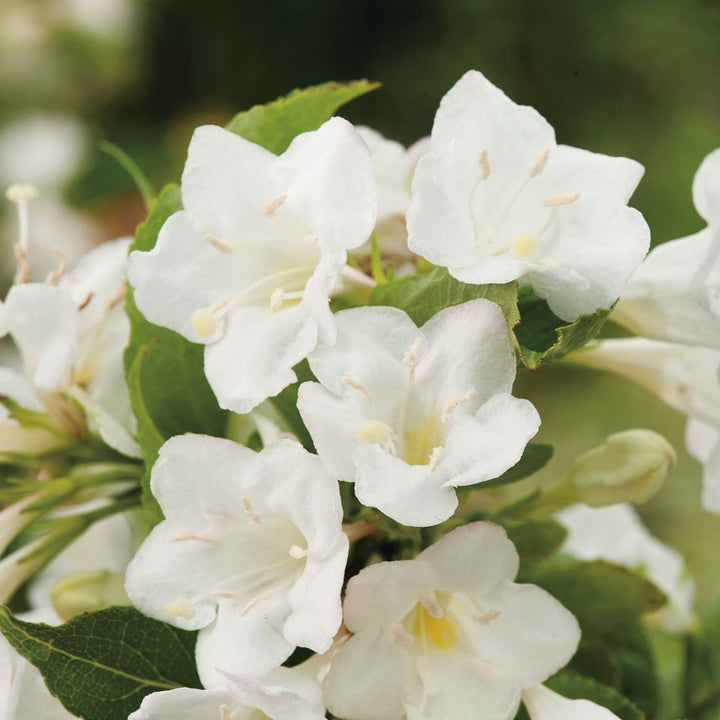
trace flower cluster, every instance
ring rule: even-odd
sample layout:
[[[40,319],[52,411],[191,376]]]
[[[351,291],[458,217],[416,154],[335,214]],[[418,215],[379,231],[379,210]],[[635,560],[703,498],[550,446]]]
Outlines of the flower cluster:
[[[544,486],[518,485],[549,461],[549,447],[534,441],[542,420],[531,401],[512,394],[517,373],[563,358],[632,375],[693,418],[689,441],[706,463],[705,506],[720,512],[718,382],[720,331],[715,269],[720,238],[720,154],[711,155],[698,173],[694,193],[709,229],[651,252],[645,219],[627,204],[643,172],[638,163],[557,144],[551,127],[534,109],[516,105],[478,72],[469,72],[442,98],[430,136],[409,149],[327,113],[327,99],[310,121],[313,98],[326,97],[341,86],[322,86],[268,105],[268,124],[241,113],[226,128],[202,126],[193,135],[180,185],[164,190],[134,240],[119,240],[90,252],[71,273],[61,267],[43,283],[27,283],[29,187],[15,186],[8,195],[19,207],[18,277],[0,308],[0,330],[11,338],[25,373],[1,369],[0,386],[5,415],[0,424],[0,551],[0,596],[8,602],[31,576],[25,620],[0,611],[0,716],[21,719],[43,674],[43,717],[316,720],[330,716],[347,720],[513,720],[522,704],[532,720],[584,718],[611,720],[632,705],[607,673],[593,674],[593,651],[614,669],[623,628],[644,638],[643,613],[676,634],[694,625],[693,588],[679,555],[651,537],[623,501],[644,502],[662,485],[677,456],[662,436],[641,428],[614,434]],[[624,592],[638,598],[609,631],[593,618],[594,603],[607,609]],[[652,339],[593,340],[609,317]],[[107,673],[85,684],[65,673],[68,658]],[[53,638],[64,659],[38,655],[20,637]],[[167,669],[162,663],[168,638],[185,648]],[[296,131],[284,143],[277,113]],[[64,641],[81,636],[91,622],[87,647]],[[146,638],[133,633],[132,617],[149,629]],[[303,117],[292,108],[303,97]]]

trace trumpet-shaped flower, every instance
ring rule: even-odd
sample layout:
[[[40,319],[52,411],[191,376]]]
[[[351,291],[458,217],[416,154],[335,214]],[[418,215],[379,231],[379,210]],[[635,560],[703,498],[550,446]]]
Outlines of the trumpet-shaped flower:
[[[580,503],[564,509],[557,514],[557,518],[569,532],[562,550],[582,560],[593,560],[602,559],[629,567],[645,576],[666,594],[669,602],[651,618],[669,632],[682,632],[690,629],[694,623],[694,582],[687,572],[683,558],[676,550],[660,542],[648,532],[630,504],[620,504],[599,508],[591,508]]]
[[[221,673],[224,679],[223,688],[205,690],[182,688],[154,693],[145,697],[140,708],[129,716],[128,720],[164,720],[171,717],[175,720],[257,720],[263,719],[276,720],[324,720],[325,711],[319,686],[307,680],[294,668],[279,667],[261,678]]]
[[[454,487],[473,484],[497,477],[519,460],[527,442],[537,431],[540,420],[531,403],[509,395],[515,375],[515,357],[507,326],[499,306],[486,300],[476,300],[440,311],[419,330],[403,311],[388,307],[353,308],[336,314],[338,337],[335,346],[319,348],[308,359],[318,382],[301,385],[297,404],[320,456],[338,478],[355,483],[356,496],[366,505],[374,506],[401,523],[418,526],[434,525],[450,517],[458,504]]]
[[[188,435],[171,438],[161,449],[150,484],[166,518],[153,530],[127,568],[125,589],[134,605],[147,614],[186,629],[200,629],[196,653],[200,677],[206,687],[217,687],[222,681],[215,668],[241,673],[261,674],[282,663],[298,645],[322,652],[328,649],[341,621],[340,595],[348,549],[348,537],[341,531],[342,510],[337,482],[323,468],[318,458],[306,452],[296,441],[280,440],[257,453],[227,440],[205,436]]]
[[[481,708],[483,720],[509,720],[515,716],[523,689],[535,687],[566,664],[576,650],[580,635],[576,620],[557,600],[535,585],[513,583],[518,567],[518,555],[502,528],[488,523],[474,523],[454,530],[413,560],[371,564],[349,581],[344,606],[345,625],[354,635],[335,652],[325,684],[326,701],[332,714],[350,720],[446,720],[475,720]]]
[[[478,72],[467,72],[443,98],[433,124],[430,152],[419,161],[413,183],[413,198],[407,217],[410,249],[434,263],[448,268],[453,277],[470,284],[504,283],[518,278],[548,302],[554,313],[569,322],[581,314],[612,305],[649,247],[649,231],[641,214],[626,205],[644,170],[633,160],[606,156],[556,144],[553,128],[532,108],[515,104]]]
[[[662,244],[652,250],[631,278],[613,312],[613,319],[639,335],[660,340],[698,345],[720,349],[720,148],[708,155],[699,167],[693,182],[693,198],[698,212],[708,223],[708,227],[693,235]]]
[[[244,413],[297,379],[292,368],[321,341],[334,341],[334,325],[327,298],[339,288],[343,275],[368,280],[345,265],[346,251],[367,241],[375,223],[376,191],[368,149],[350,123],[334,117],[316,131],[297,136],[281,157],[218,127],[200,127],[193,135],[182,180],[183,210],[171,216],[161,230],[155,247],[150,253],[131,253],[128,272],[138,307],[151,322],[176,330],[191,341],[205,344],[205,372],[221,406]]]
[[[125,293],[125,264],[130,238],[125,238],[99,247],[86,255],[71,272],[54,279],[56,283],[28,283],[13,286],[0,310],[2,330],[11,335],[22,356],[26,378],[4,368],[0,383],[10,386],[7,394],[28,409],[46,411],[60,429],[71,435],[81,435],[86,424],[96,431],[108,445],[128,456],[140,456],[139,448],[133,438],[134,422],[124,378],[122,354],[129,337],[129,322],[122,306]]]

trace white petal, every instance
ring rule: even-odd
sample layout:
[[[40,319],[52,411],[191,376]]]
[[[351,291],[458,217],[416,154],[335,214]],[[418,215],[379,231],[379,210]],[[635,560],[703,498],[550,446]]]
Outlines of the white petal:
[[[205,355],[205,373],[221,407],[240,413],[247,413],[268,397],[274,396],[297,379],[292,367],[301,361],[317,344],[317,324],[309,315],[305,307],[301,304],[274,312],[269,307],[255,306],[236,307],[228,317],[224,335],[216,342],[206,346]]]
[[[34,386],[43,390],[54,391],[69,382],[72,366],[78,352],[78,309],[69,294],[60,288],[39,283],[12,286],[9,292],[5,304],[8,319],[9,329],[23,356],[27,375]]]
[[[419,557],[433,567],[443,587],[450,590],[484,596],[494,591],[499,584],[514,579],[518,571],[519,563],[518,556],[514,546],[501,527],[490,523],[479,522],[465,525],[450,532],[439,541],[422,552]]]
[[[231,708],[238,704],[236,696],[230,691],[225,689],[207,690],[184,688],[177,688],[172,690],[152,693],[144,697],[140,708],[129,716],[127,720],[165,720],[170,717],[176,720],[218,720],[221,706],[225,705]]]
[[[718,207],[720,196],[720,149],[716,149],[705,158],[696,173],[693,184],[693,199],[698,213],[709,223],[716,223],[720,221],[720,211]]]
[[[395,644],[386,633],[370,631],[350,638],[335,654],[324,686],[326,703],[333,714],[348,720],[397,720],[403,716],[404,710],[402,701],[405,688],[412,682],[413,670],[408,654]]]
[[[556,693],[541,685],[523,690],[522,699],[532,720],[600,720],[619,720],[618,716],[600,705],[584,699],[570,700]]]
[[[305,218],[308,225],[317,236],[320,245],[334,252],[357,247],[367,240],[375,224],[376,186],[369,152],[366,145],[351,124],[336,116],[324,123],[318,130],[297,136],[273,169],[273,177],[287,194],[287,206]]]

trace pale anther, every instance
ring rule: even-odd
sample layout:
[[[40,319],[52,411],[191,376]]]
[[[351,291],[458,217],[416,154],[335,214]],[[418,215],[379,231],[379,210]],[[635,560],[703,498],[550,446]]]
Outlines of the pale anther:
[[[177,542],[188,541],[200,541],[210,543],[216,542],[216,538],[209,536],[205,536],[197,534],[191,533],[183,533],[173,538],[173,541]]]
[[[456,409],[471,399],[476,395],[476,390],[472,388],[449,401],[445,406],[441,414],[441,421],[444,423],[448,421]]]
[[[391,427],[381,421],[373,419],[369,419],[362,424],[355,434],[359,441],[375,444],[386,445],[393,443],[395,439],[395,435]]]
[[[550,152],[550,148],[547,146],[543,148],[543,149],[531,169],[529,173],[529,178],[534,178],[542,173],[547,163],[549,156]]]
[[[479,165],[481,172],[481,178],[486,181],[490,175],[491,169],[489,158],[489,148],[484,148],[479,155]]]
[[[53,248],[58,261],[58,267],[47,275],[45,280],[46,284],[55,284],[64,274],[67,268],[66,260],[62,252],[57,248]]]
[[[537,252],[538,244],[538,239],[536,235],[531,233],[524,233],[516,236],[511,243],[509,248],[512,255],[520,259],[527,259],[531,257]]]
[[[263,212],[266,217],[272,217],[278,209],[285,201],[288,195],[282,194],[270,200],[266,205]]]
[[[427,592],[421,594],[419,598],[420,603],[428,615],[433,618],[438,619],[442,618],[444,615],[443,609],[438,602],[433,592]]]
[[[163,611],[167,614],[173,617],[180,617],[186,619],[191,619],[196,615],[194,607],[186,598],[181,597],[176,600],[164,606]]]
[[[115,307],[124,301],[127,293],[128,283],[125,279],[121,284],[116,292],[108,301],[105,308],[106,312],[109,312]]]
[[[473,620],[474,620],[482,624],[489,624],[498,617],[499,617],[501,613],[499,609],[494,609],[487,612],[482,615],[473,615]]]
[[[243,509],[246,516],[249,521],[254,524],[261,524],[261,517],[254,512],[251,504],[247,498],[243,496],[242,501]]]
[[[545,258],[540,259],[539,264],[550,267],[555,267],[559,265],[558,261],[555,259],[551,257],[545,257]]]
[[[214,248],[223,253],[229,254],[232,253],[232,248],[228,245],[212,235],[207,234],[202,237],[202,240],[210,245]]]
[[[355,390],[360,393],[367,402],[371,400],[369,392],[365,386],[360,381],[348,376],[344,376],[340,379],[342,383]]]
[[[575,193],[566,195],[559,195],[546,199],[543,203],[543,207],[556,207],[565,205],[570,204],[576,201],[580,196],[580,191]]]
[[[13,246],[17,269],[14,279],[14,284],[22,284],[28,282],[30,275],[30,266],[26,251],[18,243]]]
[[[270,297],[270,308],[272,312],[276,312],[281,309],[284,300],[285,294],[283,288],[276,288],[273,292]]]
[[[415,640],[414,636],[409,633],[401,626],[397,626],[393,631],[393,640],[395,644],[404,649],[408,650],[413,647]]]
[[[430,473],[434,471],[441,460],[444,454],[444,448],[438,446],[433,449],[429,457],[429,467]]]
[[[231,720],[231,713],[230,708],[224,704],[219,706],[220,720]]]
[[[78,305],[78,310],[82,310],[90,304],[95,295],[92,291],[87,293],[87,294],[83,299]]]
[[[289,550],[289,554],[291,558],[296,559],[301,559],[307,556],[307,550],[303,548],[298,545],[292,545]]]
[[[18,183],[8,187],[5,194],[8,200],[14,203],[24,203],[37,198],[39,193],[37,187],[31,184],[25,183]]]
[[[410,348],[403,358],[403,363],[406,369],[405,376],[405,380],[409,383],[413,381],[415,377],[415,372],[417,364],[419,351],[422,340],[422,338],[418,337],[411,346]]]

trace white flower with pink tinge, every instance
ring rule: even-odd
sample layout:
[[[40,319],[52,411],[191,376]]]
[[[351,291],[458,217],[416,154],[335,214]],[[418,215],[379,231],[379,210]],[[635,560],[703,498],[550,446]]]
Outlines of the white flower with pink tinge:
[[[506,321],[499,306],[486,300],[475,300],[440,311],[420,329],[399,309],[388,307],[368,307],[345,310],[336,315],[338,337],[335,346],[318,348],[308,359],[319,383],[304,383],[299,390],[298,407],[319,454],[331,471],[342,480],[354,483],[358,499],[406,525],[429,526],[450,518],[457,506],[456,487],[475,484],[497,477],[519,461],[527,442],[537,431],[541,420],[530,402],[510,395],[517,365]]]
[[[201,680],[206,687],[221,687],[223,679],[217,667],[235,673],[259,675],[281,664],[298,645],[322,652],[328,649],[341,623],[340,596],[348,550],[348,537],[341,531],[342,511],[337,481],[325,471],[319,459],[293,440],[279,440],[257,453],[228,440],[200,435],[184,435],[170,439],[163,446],[152,473],[151,488],[166,518],[154,528],[126,569],[126,591],[133,604],[144,613],[184,629],[200,631],[195,655]]]
[[[182,179],[183,210],[172,215],[162,227],[154,250],[130,254],[128,273],[138,308],[151,322],[175,330],[191,341],[205,344],[205,372],[221,406],[244,414],[297,379],[292,368],[321,342],[333,342],[336,333],[327,299],[347,282],[373,282],[346,265],[346,251],[367,241],[375,224],[376,188],[368,149],[350,123],[334,117],[315,131],[298,135],[280,157],[221,128],[208,125],[195,130]]]
[[[626,206],[643,172],[642,166],[630,159],[601,155],[556,143],[553,128],[533,108],[517,105],[478,72],[470,71],[445,95],[436,114],[431,137],[431,151],[418,162],[412,186],[413,196],[407,217],[410,250],[447,269],[454,278],[470,284],[503,283],[518,279],[547,301],[553,312],[567,322],[613,304],[648,250],[650,235],[642,214]]]
[[[516,714],[523,690],[536,687],[570,661],[581,635],[575,618],[556,599],[535,585],[513,583],[518,569],[518,554],[501,527],[488,523],[472,523],[452,531],[413,560],[380,563],[366,567],[349,582],[344,603],[344,621],[353,636],[335,652],[324,686],[327,706],[334,715],[348,720],[476,720],[480,708],[484,720],[511,720]]]

